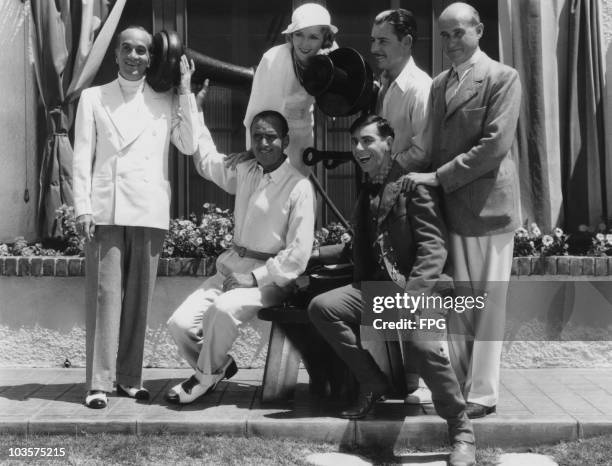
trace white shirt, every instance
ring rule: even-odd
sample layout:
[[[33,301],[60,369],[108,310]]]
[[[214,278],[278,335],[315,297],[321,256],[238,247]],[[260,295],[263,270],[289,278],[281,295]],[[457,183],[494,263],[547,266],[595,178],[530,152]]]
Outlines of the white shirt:
[[[262,261],[241,257],[231,249],[222,254],[217,261],[217,271],[226,274],[233,272],[254,273],[259,288],[273,284],[282,287],[287,285],[304,271],[311,255],[314,236],[315,207],[314,192],[311,182],[287,161],[270,173],[264,174],[262,168],[254,159],[241,163],[234,169],[225,168],[224,154],[219,154],[208,129],[204,126],[198,149],[194,155],[195,166],[200,175],[210,180],[229,193],[236,195],[234,213],[235,220],[234,241],[237,245],[259,252],[276,254],[262,265]]]
[[[424,71],[417,67],[411,56],[403,69],[396,79],[391,83],[383,79],[383,85],[379,94],[378,111],[380,115],[389,121],[395,133],[392,149],[393,154],[401,153],[397,160],[404,168],[416,170],[426,167],[425,154],[420,147],[414,144],[414,138],[420,136],[424,129],[428,114],[428,102],[432,80]],[[379,100],[382,95],[382,102]]]

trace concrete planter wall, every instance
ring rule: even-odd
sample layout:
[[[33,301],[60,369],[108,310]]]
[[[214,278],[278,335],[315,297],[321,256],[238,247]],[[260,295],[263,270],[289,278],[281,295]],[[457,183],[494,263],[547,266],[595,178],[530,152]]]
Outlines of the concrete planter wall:
[[[67,359],[75,366],[83,366],[85,360],[84,259],[76,257],[0,257],[0,366],[59,366]],[[596,322],[604,328],[612,323],[601,320],[601,310],[606,304],[605,300],[592,301],[597,293],[577,285],[568,287],[567,282],[586,283],[592,280],[604,285],[612,274],[612,258],[576,257],[514,258],[508,302],[508,318],[523,322],[538,316],[555,314],[558,307],[578,318],[581,324]],[[144,364],[156,367],[180,367],[185,365],[167,332],[165,323],[170,315],[188,294],[200,286],[204,279],[214,273],[214,258],[200,259],[161,259],[152,310],[149,316]],[[242,330],[233,352],[242,367],[261,367],[264,361],[268,324],[257,320]]]
[[[62,365],[67,358],[73,366],[84,366],[85,360],[85,276],[85,260],[77,257],[0,257],[0,366],[36,366],[45,367]],[[171,314],[191,292],[201,285],[206,277],[215,273],[215,258],[198,259],[160,259],[153,304],[148,320],[144,365],[156,367],[181,367],[185,365],[166,329],[166,322]],[[265,354],[262,350],[267,342],[267,330],[270,324],[258,321],[241,330],[241,334],[233,349],[233,353],[242,367],[263,367]]]

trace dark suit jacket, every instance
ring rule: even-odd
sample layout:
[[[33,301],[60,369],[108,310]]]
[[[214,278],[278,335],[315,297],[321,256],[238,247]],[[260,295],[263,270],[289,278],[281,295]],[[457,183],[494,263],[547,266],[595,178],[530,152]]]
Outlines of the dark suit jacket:
[[[425,143],[443,189],[445,219],[450,230],[464,236],[484,236],[514,231],[519,225],[519,196],[515,164],[510,151],[514,139],[521,102],[521,84],[516,70],[492,60],[484,52],[447,107],[445,97],[446,85],[450,75],[449,70],[440,74],[433,80],[431,96],[431,113]]]
[[[354,235],[352,246],[352,259],[354,266],[354,283],[381,279],[381,266],[387,270],[389,278],[403,288],[406,292],[417,295],[421,293],[443,292],[451,286],[450,277],[443,272],[447,257],[447,232],[439,208],[439,197],[436,189],[420,185],[409,192],[402,191],[401,184],[398,180],[405,172],[395,161],[386,183],[373,202],[378,206],[376,220],[376,246],[368,234],[371,197],[366,190],[362,190],[356,204],[353,215]],[[339,246],[320,249],[322,263],[331,263],[340,260],[342,255],[347,259],[349,249]],[[385,254],[388,260],[384,262],[381,252]]]

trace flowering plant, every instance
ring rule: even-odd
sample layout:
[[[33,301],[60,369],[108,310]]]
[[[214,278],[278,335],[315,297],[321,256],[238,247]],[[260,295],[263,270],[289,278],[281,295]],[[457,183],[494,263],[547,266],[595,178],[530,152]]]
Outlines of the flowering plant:
[[[568,255],[568,237],[561,228],[555,228],[551,234],[543,234],[536,223],[531,223],[529,228],[521,227],[515,231],[514,244],[514,257],[537,256],[545,257],[550,256]]]
[[[84,255],[84,243],[85,239],[80,237],[79,233],[78,233],[74,207],[63,204],[56,211],[56,218],[59,222],[62,239],[63,244],[61,244],[55,249],[60,249],[63,253],[63,255]]]
[[[44,248],[41,243],[35,243],[31,244],[26,241],[24,237],[19,236],[15,238],[14,242],[10,244],[0,243],[0,257],[5,256],[21,256],[25,257],[38,256],[55,256],[61,254],[54,249]]]
[[[315,231],[314,238],[313,248],[317,248],[321,246],[345,243],[349,243],[352,239],[346,228],[341,223],[333,222],[324,227]]]
[[[170,221],[170,227],[163,244],[162,257],[193,257],[198,258],[218,255],[231,246],[233,237],[233,230],[234,226],[233,215],[228,209],[222,210],[213,204],[205,203],[203,207],[203,211],[200,221],[193,212],[188,219],[174,219]]]
[[[188,219],[172,219],[163,244],[162,257],[191,257],[198,258],[218,255],[231,246],[233,238],[234,221],[232,212],[228,209],[223,210],[210,203],[204,203],[201,218],[192,213]],[[602,223],[593,229],[581,224],[575,233],[567,234],[560,228],[555,228],[550,234],[543,234],[536,223],[516,229],[514,239],[514,257],[537,256],[543,257],[569,255],[612,256],[612,228]],[[46,239],[42,242],[29,243],[22,237],[16,237],[12,243],[0,243],[0,256],[36,256],[83,255],[85,241],[78,235],[73,206],[62,205],[55,213],[63,237]],[[352,238],[345,227],[341,223],[333,222],[315,232],[313,247],[351,242]]]
[[[592,234],[591,243],[590,255],[599,256],[612,256],[612,229],[608,229],[606,224],[600,223],[597,228],[597,231]]]

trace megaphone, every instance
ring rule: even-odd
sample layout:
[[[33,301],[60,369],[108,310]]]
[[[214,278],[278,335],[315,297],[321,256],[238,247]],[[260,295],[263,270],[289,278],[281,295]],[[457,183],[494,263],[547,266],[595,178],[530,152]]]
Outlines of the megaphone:
[[[153,35],[153,53],[151,65],[146,76],[147,83],[157,92],[163,92],[168,90],[173,86],[178,85],[180,80],[180,57],[184,54],[195,62],[196,68],[192,78],[193,83],[202,83],[207,77],[228,86],[250,90],[254,74],[254,68],[244,67],[228,63],[205,55],[183,46],[182,40],[177,32],[163,30]]]
[[[315,97],[316,103],[323,113],[332,117],[352,115],[359,112],[373,112],[377,94],[377,88],[374,84],[372,71],[370,67],[360,54],[355,49],[344,47],[335,50],[326,55],[317,55],[312,58],[301,76],[303,85],[309,94]]]

